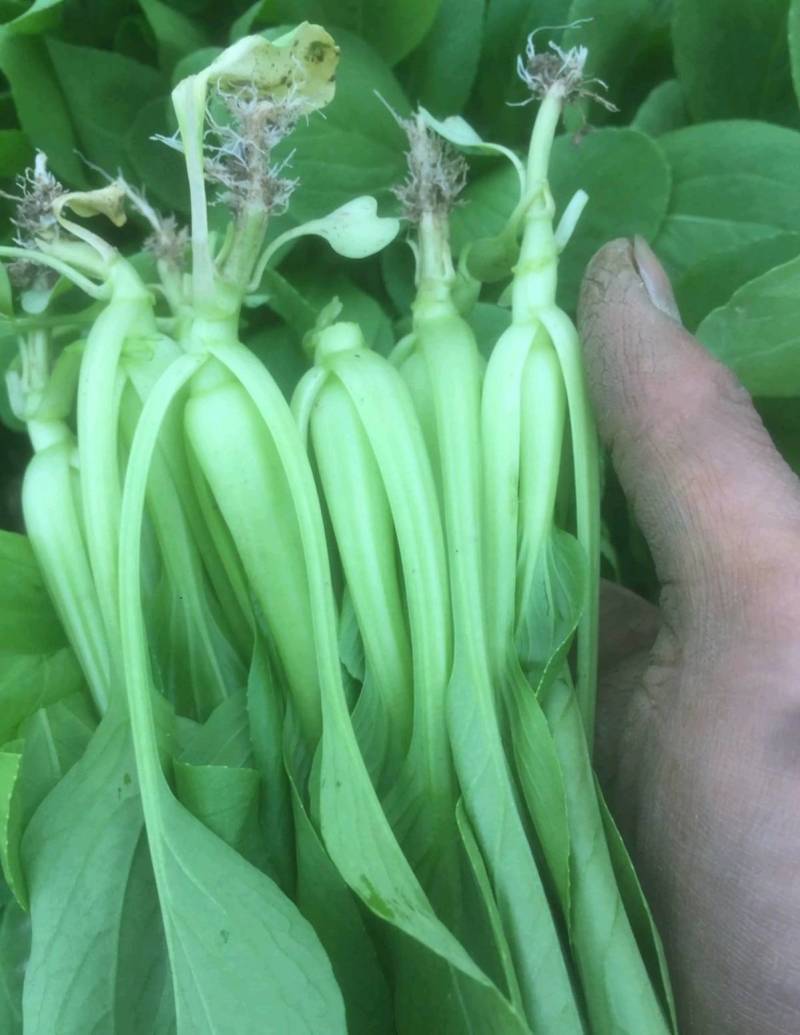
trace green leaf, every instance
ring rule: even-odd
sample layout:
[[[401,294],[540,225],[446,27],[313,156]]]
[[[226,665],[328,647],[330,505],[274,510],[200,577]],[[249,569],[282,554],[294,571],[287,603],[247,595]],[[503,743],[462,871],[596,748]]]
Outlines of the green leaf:
[[[391,995],[373,942],[353,894],[336,869],[308,815],[299,790],[302,780],[301,767],[296,764],[296,751],[287,743],[285,754],[291,789],[291,803],[294,820],[297,878],[296,900],[303,914],[313,925],[330,959],[345,1001],[348,1029],[351,1035],[371,1035],[375,1032],[391,1031],[393,1027]]]
[[[586,191],[589,199],[572,236],[559,261],[559,303],[565,310],[574,312],[581,280],[585,269],[594,252],[612,238],[637,234],[653,240],[662,225],[670,197],[671,178],[668,165],[658,143],[634,129],[603,129],[589,134],[577,147],[567,136],[560,136],[554,144],[550,168],[550,184],[557,207],[561,212],[579,188]],[[625,191],[619,191],[616,178],[620,169],[625,169]]]
[[[215,709],[184,746],[178,761],[189,765],[203,766],[251,767],[253,760],[253,749],[250,741],[246,695],[243,690],[233,693]]]
[[[294,833],[290,788],[284,761],[283,741],[284,725],[284,701],[275,682],[265,646],[256,638],[247,684],[247,711],[254,758],[261,778],[261,796],[260,821],[268,871],[285,893],[294,899],[295,882]],[[336,961],[332,961],[336,973]]]
[[[510,949],[502,925],[502,920],[488,872],[476,838],[461,800],[456,805],[456,821],[458,830],[476,886],[481,897],[491,931],[493,941],[502,972],[502,982],[506,987],[513,1002],[517,1003],[521,1002],[521,995],[518,987]]]
[[[428,34],[398,71],[411,103],[424,105],[441,118],[461,110],[469,97],[477,71],[480,56],[486,0],[441,0],[435,20]]]
[[[800,104],[800,0],[791,0],[788,19],[788,39],[792,80],[796,99]]]
[[[692,267],[673,285],[683,324],[693,332],[702,319],[714,309],[725,305],[737,289],[756,277],[800,255],[800,233],[778,233],[712,256]]]
[[[25,11],[3,25],[1,31],[16,35],[38,34],[56,25],[60,18],[63,0],[35,0]]]
[[[655,86],[642,102],[638,108],[631,124],[633,128],[653,136],[658,136],[666,132],[684,127],[690,121],[681,84],[676,79],[669,79]]]
[[[631,924],[625,911],[608,850],[579,708],[574,692],[564,678],[558,678],[542,691],[542,702],[562,769],[568,776],[565,783],[571,850],[571,942],[587,1004],[592,1029],[598,1031],[644,1032],[666,1035],[675,1029],[668,1022],[644,962]]]
[[[316,1030],[345,1031],[342,1002],[328,962],[312,929],[271,880],[259,872],[181,807],[164,784],[159,791],[162,826],[150,834],[161,903],[168,937],[179,1028],[199,1035],[223,1033],[253,1035],[261,1031],[263,1011],[268,1011],[277,1030]]]
[[[79,141],[68,103],[56,74],[44,41],[36,38],[12,37],[7,34],[0,34],[0,68],[9,82],[20,125],[33,146],[47,153],[52,170],[72,186],[79,187],[87,185],[84,170],[74,151],[79,148]]]
[[[253,834],[257,825],[260,779],[256,769],[221,765],[199,765],[178,761],[174,765],[177,797],[191,813],[223,841],[252,862]]]
[[[599,783],[595,780],[598,801],[604,826],[606,840],[620,893],[640,950],[654,986],[659,989],[662,1001],[666,1006],[674,1033],[678,1028],[675,1006],[663,944],[626,847],[603,796]]]
[[[508,328],[510,321],[510,314],[507,308],[487,302],[478,302],[466,316],[468,322],[473,331],[479,348],[483,356],[488,360],[490,354],[499,337]]]
[[[25,825],[47,795],[84,754],[97,727],[97,721],[85,693],[70,695],[44,708],[38,710],[20,726],[20,737],[25,739],[20,783],[20,793]]]
[[[176,1035],[175,1005],[165,938],[146,835],[142,829],[134,854],[127,880],[120,924],[121,935],[117,962],[115,1035]]]
[[[800,208],[797,204],[797,170],[800,165],[800,132],[761,122],[728,121],[686,127],[660,137],[659,142],[671,167],[673,187],[668,213],[653,245],[672,276],[679,276],[696,264],[712,256],[783,231],[800,231]]]
[[[22,830],[22,806],[18,790],[20,773],[22,762],[23,742],[18,740],[7,743],[0,751],[0,861],[5,879],[16,900],[22,908],[27,908],[27,895],[20,855],[20,842]]]
[[[0,914],[0,1029],[7,1035],[22,1035],[22,990],[30,943],[30,924],[28,916],[12,898],[7,901]]]
[[[128,876],[142,826],[134,759],[127,720],[110,713],[99,727],[84,757],[73,767],[42,803],[28,826],[23,839],[23,858],[28,882],[32,928],[31,955],[26,976],[23,1002],[26,1033],[48,1035],[57,1030],[65,1035],[82,1035],[94,1029],[117,1033],[116,984],[116,961],[121,934],[120,923]]]
[[[335,97],[322,115],[312,115],[276,152],[276,156],[292,154],[291,172],[300,178],[302,187],[295,193],[290,211],[291,220],[300,224],[322,216],[359,195],[373,195],[381,206],[391,197],[389,187],[405,178],[405,136],[374,94],[378,93],[401,116],[408,112],[408,103],[391,71],[376,53],[358,37],[338,31],[336,37],[342,52],[337,76]]]
[[[736,290],[727,304],[709,313],[697,328],[697,335],[710,351],[731,368],[751,394],[766,397],[790,397],[800,395],[800,256],[755,278]]]
[[[71,648],[61,648],[51,653],[20,655],[0,653],[0,741],[12,736],[20,723],[38,709],[80,691],[84,685],[84,679]]]
[[[454,760],[462,789],[465,808],[482,850],[496,896],[505,935],[508,940],[527,1017],[537,1033],[557,1035],[582,1031],[579,1008],[571,985],[557,927],[523,823],[496,718],[487,719],[475,681],[458,653],[448,689],[448,724]]]
[[[683,86],[690,112],[696,121],[736,118],[758,118],[794,125],[800,121],[792,88],[787,33],[788,0],[702,0],[676,0],[673,26],[674,62],[679,80]]]
[[[0,598],[5,603],[0,612],[0,653],[14,653],[25,654],[48,653],[67,644],[65,635],[48,596],[36,561],[27,538],[17,533],[0,530]]]
[[[76,131],[79,150],[93,162],[111,173],[128,168],[128,156],[125,142],[129,128],[145,104],[163,94],[166,84],[154,69],[117,54],[73,45],[51,37],[46,45],[56,77]]]
[[[182,155],[158,140],[153,140],[154,135],[170,136],[174,127],[168,100],[157,98],[143,105],[136,115],[126,134],[125,145],[128,160],[138,179],[146,187],[148,194],[156,204],[166,206],[168,211],[182,215],[188,213],[189,207],[188,185]]]
[[[187,54],[207,45],[208,41],[206,34],[195,21],[161,0],[137,0],[158,42],[160,62],[163,68],[170,68],[181,58]]]
[[[601,79],[607,86],[607,91],[600,87],[597,91],[620,109],[626,122],[653,83],[671,72],[670,4],[659,0],[603,0],[600,7],[596,0],[573,0],[566,20],[572,27],[565,31],[561,46],[567,48],[579,45],[588,47],[587,74]],[[607,120],[609,115],[604,108],[589,99],[587,103],[589,121],[593,124]],[[543,33],[537,37],[543,49],[547,34]]]
[[[23,172],[26,167],[32,164],[34,152],[27,137],[23,132],[13,129],[0,130],[0,178],[11,179]],[[8,315],[7,309],[1,310]]]

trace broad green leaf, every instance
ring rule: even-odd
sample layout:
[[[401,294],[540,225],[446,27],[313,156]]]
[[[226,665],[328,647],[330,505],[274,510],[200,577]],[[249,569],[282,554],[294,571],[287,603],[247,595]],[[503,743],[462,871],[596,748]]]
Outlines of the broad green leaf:
[[[788,39],[792,79],[796,98],[800,104],[800,0],[791,0],[789,9],[788,24]]]
[[[674,285],[675,293],[683,324],[693,332],[702,319],[714,309],[725,305],[737,289],[749,281],[800,255],[800,233],[779,233],[710,257],[689,269]]]
[[[284,735],[284,702],[273,676],[271,665],[264,644],[256,640],[248,678],[246,701],[253,755],[261,780],[260,822],[268,871],[285,893],[294,899],[295,879],[294,852],[294,834],[290,788],[284,761],[283,743]]]
[[[43,800],[72,767],[78,762],[85,752],[97,727],[97,719],[85,693],[70,695],[35,712],[20,726],[20,737],[24,739],[24,746],[20,784],[20,792],[25,826]]]
[[[251,767],[253,760],[253,749],[250,741],[246,695],[244,691],[235,691],[217,707],[184,746],[178,761],[192,765],[204,766]]]
[[[163,67],[170,68],[183,56],[206,45],[207,36],[197,23],[162,0],[137,0],[158,43],[160,61]]]
[[[22,1035],[22,993],[24,977],[30,945],[30,921],[28,916],[13,899],[8,899],[0,912],[0,1029],[6,1035]]]
[[[22,805],[19,790],[19,782],[24,742],[17,740],[4,745],[0,752],[0,862],[6,882],[20,906],[26,909],[28,903],[25,882],[20,856],[20,842],[22,831]]]
[[[312,929],[272,881],[246,861],[182,808],[163,782],[158,792],[161,824],[149,834],[173,974],[179,1032],[194,1035],[254,1035],[262,1030],[262,1015],[268,1012],[277,1030],[345,1032],[342,1003],[328,962]]]
[[[255,864],[254,853],[259,848],[257,831],[260,779],[256,769],[222,765],[198,765],[176,760],[174,767],[177,797],[190,812],[224,842]]]
[[[26,10],[9,21],[4,23],[0,31],[14,35],[20,35],[37,34],[53,27],[58,23],[61,13],[59,9],[62,5],[63,0],[33,0]]]
[[[384,286],[398,314],[408,317],[415,294],[415,261],[411,249],[405,241],[397,240],[380,254],[380,265]]]
[[[571,941],[592,1027],[596,1031],[645,1032],[666,1035],[673,1031],[651,982],[618,889],[595,791],[594,779],[579,707],[573,690],[563,678],[557,678],[541,690],[542,702],[562,769],[568,775],[565,784],[571,851]]]
[[[471,327],[482,355],[488,360],[490,354],[500,336],[507,328],[510,322],[510,314],[508,308],[487,302],[478,302],[465,317]]]
[[[697,328],[697,336],[715,356],[731,368],[751,394],[766,397],[791,397],[800,395],[800,256],[755,278],[736,290],[727,303],[708,314]]]
[[[85,171],[75,153],[80,144],[68,99],[64,95],[44,41],[36,38],[14,37],[0,33],[0,69],[9,82],[20,125],[33,146],[38,149],[46,151],[51,169],[69,185],[78,187],[86,185]]]
[[[529,814],[534,825],[550,877],[556,890],[564,921],[569,929],[571,922],[570,899],[570,843],[564,782],[572,775],[563,773],[546,720],[532,686],[518,673],[516,678],[509,678],[505,695],[513,748],[513,758],[518,782]]]
[[[605,831],[606,840],[620,893],[640,950],[654,986],[658,989],[671,1021],[673,1031],[677,1033],[678,1027],[675,1006],[664,949],[650,909],[643,892],[627,849],[603,796],[599,783],[595,780],[598,801]]]
[[[126,141],[129,128],[145,104],[163,94],[166,84],[154,69],[114,53],[74,45],[55,38],[49,38],[47,47],[57,81],[76,131],[78,149],[91,161],[110,173],[128,168]],[[47,142],[41,145],[47,150]]]
[[[148,194],[156,206],[162,206],[179,216],[188,212],[189,200],[185,168],[181,154],[157,140],[153,139],[154,135],[170,136],[174,127],[168,102],[163,98],[155,98],[142,106],[127,129],[125,144],[128,160],[138,179],[147,185]]]
[[[121,917],[127,882],[142,824],[132,747],[127,720],[110,713],[98,729],[84,757],[72,768],[38,808],[25,833],[22,847],[29,892],[32,929],[31,955],[26,976],[23,1005],[26,1033],[48,1035],[55,1031],[76,1035],[96,1030],[118,1032],[116,998],[116,961],[121,933]]]
[[[676,79],[668,79],[654,87],[641,103],[631,123],[631,127],[654,137],[683,127],[690,122],[682,86]]]
[[[465,809],[480,846],[495,893],[504,930],[512,956],[526,1015],[537,1035],[578,1035],[583,1029],[579,1009],[570,980],[567,961],[562,952],[560,936],[523,823],[495,715],[487,716],[488,703],[483,701],[475,680],[458,654],[448,690],[448,723],[455,766],[461,785]]]
[[[13,303],[11,286],[8,274],[5,266],[0,265],[0,317],[13,317]]]
[[[721,121],[686,127],[663,135],[658,140],[672,170],[672,193],[666,218],[653,245],[673,278],[709,257],[784,231],[800,231],[800,209],[797,205],[797,169],[800,165],[800,132],[767,123],[747,121]]]
[[[435,20],[428,34],[398,71],[407,93],[413,104],[421,104],[431,109],[435,115],[443,118],[463,108],[471,92],[480,57],[486,0],[441,0]]]
[[[564,310],[574,312],[581,280],[585,269],[593,253],[611,238],[639,234],[653,240],[661,226],[669,203],[671,182],[669,167],[659,144],[633,129],[603,129],[589,134],[576,146],[568,136],[560,136],[554,144],[550,168],[550,184],[559,213],[581,188],[590,196],[576,228],[559,260],[559,301]],[[620,169],[625,169],[625,191],[619,191],[616,177]]]
[[[19,724],[38,709],[80,691],[84,685],[84,678],[71,648],[60,648],[51,653],[33,654],[22,654],[0,653],[0,741],[12,736]]]
[[[249,349],[255,353],[268,369],[277,382],[286,398],[290,399],[298,382],[308,368],[309,361],[302,345],[302,339],[292,327],[273,325],[260,330],[244,338]]]
[[[293,736],[286,737],[285,760],[290,782],[296,858],[296,899],[303,914],[312,924],[329,956],[345,1002],[348,1030],[353,1035],[370,1035],[374,1032],[391,1031],[393,1026],[391,993],[381,967],[377,951],[355,898],[328,855],[303,803],[300,790],[304,766],[298,763],[299,744],[292,745]]]
[[[461,800],[458,801],[456,809],[456,823],[473,877],[487,915],[494,945],[500,963],[502,978],[498,981],[499,987],[505,986],[507,993],[514,1003],[520,1003],[521,997],[515,973],[510,949],[503,928],[501,915],[495,899],[495,893],[478,843]]]
[[[602,0],[601,6],[594,0],[572,0],[565,22],[572,26],[565,31],[561,46],[567,48],[580,45],[588,48],[586,75],[597,77],[606,84],[607,90],[600,86],[596,90],[622,111],[622,116],[626,122],[652,85],[671,72],[670,3],[663,0]],[[611,114],[590,99],[586,104],[589,123],[594,124],[607,120]],[[546,35],[543,31],[537,38],[544,42]]]
[[[787,40],[787,13],[790,0],[702,0],[676,0],[673,27],[674,60],[678,78],[684,89],[689,109],[695,121],[737,118],[758,118],[793,125],[800,123],[796,98],[793,94]]]
[[[156,48],[156,41],[151,28],[142,14],[137,12],[128,14],[121,18],[114,35],[113,45],[109,49],[126,57],[143,64],[152,64]]]
[[[321,216],[348,202],[356,195],[374,195],[382,209],[390,197],[389,188],[404,179],[406,172],[404,153],[406,137],[374,94],[378,93],[400,115],[407,115],[408,104],[392,72],[381,59],[363,40],[346,32],[337,32],[336,38],[341,50],[335,97],[322,115],[312,115],[276,152],[276,157],[292,153],[291,174],[299,177],[301,186],[293,197],[289,217],[293,222],[302,223]]]
[[[23,172],[26,167],[32,164],[34,152],[26,135],[22,131],[13,129],[2,129],[0,133],[0,178],[11,179]]]
[[[120,924],[121,934],[116,969],[116,1035],[176,1035],[175,1006],[166,943],[146,835],[142,828],[127,879]]]
[[[0,529],[0,597],[4,605],[0,612],[0,652],[26,654],[47,653],[66,645],[66,638],[46,591],[33,553],[26,536]]]

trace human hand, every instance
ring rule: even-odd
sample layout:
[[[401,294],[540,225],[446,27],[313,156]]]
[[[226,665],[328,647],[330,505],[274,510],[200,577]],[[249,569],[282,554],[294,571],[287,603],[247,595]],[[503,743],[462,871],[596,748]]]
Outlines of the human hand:
[[[682,1035],[796,1035],[800,1030],[800,483],[776,451],[742,386],[681,327],[669,282],[649,247],[640,240],[611,242],[594,257],[583,282],[579,318],[599,430],[653,553],[662,590],[659,610],[624,591],[604,590],[596,766],[633,857],[665,943],[675,991]]]

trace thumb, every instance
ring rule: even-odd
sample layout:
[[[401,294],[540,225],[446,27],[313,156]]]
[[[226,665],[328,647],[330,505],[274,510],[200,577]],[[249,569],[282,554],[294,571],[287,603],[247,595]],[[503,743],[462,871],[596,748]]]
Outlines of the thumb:
[[[787,560],[800,556],[800,485],[771,442],[744,388],[682,327],[667,276],[643,239],[614,241],[600,250],[589,265],[581,291],[579,318],[590,390],[594,401],[600,433],[610,451],[615,468],[653,553],[660,581],[668,592],[661,604],[692,623],[725,614],[746,617],[754,592],[762,603],[786,576],[798,581],[797,565],[787,572]]]

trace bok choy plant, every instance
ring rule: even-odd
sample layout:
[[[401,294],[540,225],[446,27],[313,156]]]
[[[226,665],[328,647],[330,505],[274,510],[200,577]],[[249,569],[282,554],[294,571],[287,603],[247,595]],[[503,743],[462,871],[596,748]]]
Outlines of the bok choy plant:
[[[247,35],[174,87],[177,134],[161,141],[183,153],[190,191],[191,225],[183,229],[119,176],[91,191],[69,192],[51,175],[43,154],[18,185],[16,246],[0,248],[19,291],[19,360],[9,376],[9,397],[34,446],[22,492],[28,545],[8,543],[41,581],[41,606],[54,608],[75,659],[67,693],[50,698],[44,673],[8,726],[0,771],[7,792],[0,859],[15,911],[18,968],[3,970],[25,1033],[117,1033],[495,1033],[499,1035],[664,1035],[677,1030],[658,934],[592,771],[599,561],[598,456],[575,328],[556,303],[557,263],[586,198],[580,191],[555,223],[547,172],[551,145],[565,104],[603,89],[584,75],[585,49],[527,49],[518,70],[537,108],[527,160],[481,138],[463,119],[394,115],[408,137],[408,179],[394,186],[401,216],[379,214],[376,199],[363,195],[301,225],[291,221],[291,160],[284,144],[298,123],[319,117],[334,93],[339,49],[325,29],[306,23],[273,40]],[[275,265],[302,235],[355,261],[393,242],[402,228],[415,257],[416,292],[402,336],[387,358],[329,296],[305,339],[310,366],[288,400],[265,363],[240,342],[240,332],[269,292]],[[519,198],[503,232],[451,252],[449,219],[469,172],[460,151],[503,153],[518,173]],[[497,293],[508,324],[486,359],[470,322],[480,292]],[[98,216],[122,227],[128,210],[149,229],[145,250],[130,258],[84,222]]]

